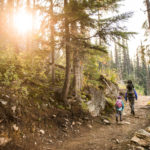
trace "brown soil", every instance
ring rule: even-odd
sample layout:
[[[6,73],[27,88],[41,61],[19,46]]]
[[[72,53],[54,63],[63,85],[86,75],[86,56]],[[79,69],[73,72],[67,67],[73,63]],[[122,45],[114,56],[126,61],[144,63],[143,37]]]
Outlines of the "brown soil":
[[[135,117],[130,114],[130,110],[129,105],[128,103],[125,103],[125,108],[123,118],[123,122],[130,122],[130,125],[126,124],[116,124],[115,120],[115,116],[114,114],[111,120],[111,125],[103,125],[99,123],[94,122],[92,126],[93,126],[92,129],[88,128],[87,126],[82,129],[79,136],[73,137],[67,139],[63,142],[59,144],[55,144],[55,145],[48,147],[52,150],[109,150],[113,149],[120,150],[127,150],[129,149],[127,145],[129,143],[130,139],[135,131],[141,128],[147,127],[150,121],[149,108],[150,107],[146,106],[149,101],[150,101],[150,97],[142,96],[141,96],[135,104],[135,113],[136,113]]]
[[[76,114],[71,114],[62,110],[63,111],[54,110],[46,113],[46,116],[43,110],[43,116],[45,116],[44,120],[35,122],[32,118],[34,116],[31,112],[31,116],[26,119],[29,124],[24,124],[20,122],[14,122],[6,123],[6,127],[4,124],[0,124],[1,134],[7,133],[6,137],[7,136],[13,140],[5,146],[0,148],[0,150],[114,150],[112,149],[119,150],[129,150],[127,145],[130,141],[130,139],[133,135],[135,131],[139,129],[144,128],[150,123],[150,110],[148,106],[145,105],[150,101],[150,97],[140,96],[138,100],[135,104],[135,111],[136,115],[132,116],[130,113],[129,103],[125,103],[125,108],[123,118],[123,123],[128,122],[131,124],[116,124],[115,118],[115,114],[113,114],[109,117],[111,124],[107,125],[102,122],[100,117],[98,118],[90,118],[90,116],[86,116],[79,114],[79,116]],[[13,131],[12,127],[14,123],[19,127],[19,131]],[[34,119],[38,116],[35,114]],[[8,123],[10,127],[8,131]],[[41,130],[45,130],[43,134]]]

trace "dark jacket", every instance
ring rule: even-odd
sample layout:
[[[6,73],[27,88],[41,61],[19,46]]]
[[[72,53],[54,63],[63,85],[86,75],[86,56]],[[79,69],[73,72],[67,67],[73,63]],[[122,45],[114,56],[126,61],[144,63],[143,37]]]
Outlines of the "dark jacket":
[[[135,89],[133,89],[134,91],[136,101],[138,98],[138,97],[137,93]],[[126,102],[128,98],[127,93],[126,91],[125,96],[125,97]]]

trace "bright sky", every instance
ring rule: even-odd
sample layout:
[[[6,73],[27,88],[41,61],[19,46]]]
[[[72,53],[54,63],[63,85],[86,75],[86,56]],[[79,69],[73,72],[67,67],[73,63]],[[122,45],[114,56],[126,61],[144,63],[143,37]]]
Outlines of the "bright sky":
[[[132,38],[130,39],[128,44],[129,46],[130,56],[133,58],[135,55],[137,47],[140,45],[142,39],[144,39],[143,34],[144,36],[144,30],[142,28],[143,23],[144,23],[147,18],[146,8],[143,1],[145,0],[125,0],[121,3],[124,5],[120,7],[119,11],[122,12],[126,12],[130,11],[134,12],[134,14],[132,18],[130,18],[126,24],[127,27],[129,31],[138,32],[138,35],[135,35],[134,38]]]

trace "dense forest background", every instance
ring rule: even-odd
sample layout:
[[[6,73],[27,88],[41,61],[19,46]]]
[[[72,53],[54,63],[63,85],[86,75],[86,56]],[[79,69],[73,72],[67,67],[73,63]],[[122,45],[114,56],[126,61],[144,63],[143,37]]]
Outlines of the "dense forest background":
[[[101,86],[99,82],[100,75],[102,75],[113,82],[117,82],[122,83],[129,79],[133,80],[136,88],[137,88],[145,94],[149,94],[150,71],[149,62],[149,46],[141,44],[137,50],[136,58],[131,58],[129,54],[131,50],[128,47],[128,40],[137,33],[127,31],[122,23],[132,16],[132,12],[128,12],[123,14],[119,14],[118,10],[121,0],[105,0],[105,1],[89,0],[16,0],[0,1],[0,48],[0,86],[2,87],[11,94],[17,96],[18,99],[34,99],[37,101],[52,98],[56,90],[61,89],[61,98],[66,104],[68,96],[73,95],[78,99],[80,99],[82,90],[88,85],[91,85],[97,87]],[[106,17],[108,13],[113,13],[112,17]],[[116,47],[111,49],[110,43],[113,43]],[[115,54],[113,56],[111,51]]]

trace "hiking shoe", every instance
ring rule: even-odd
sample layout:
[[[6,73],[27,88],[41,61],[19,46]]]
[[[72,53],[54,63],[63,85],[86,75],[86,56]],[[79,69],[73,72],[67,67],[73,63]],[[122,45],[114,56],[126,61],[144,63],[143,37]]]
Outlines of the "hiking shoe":
[[[118,118],[116,116],[116,121],[118,124]]]
[[[132,114],[135,115],[135,112],[133,110]]]

